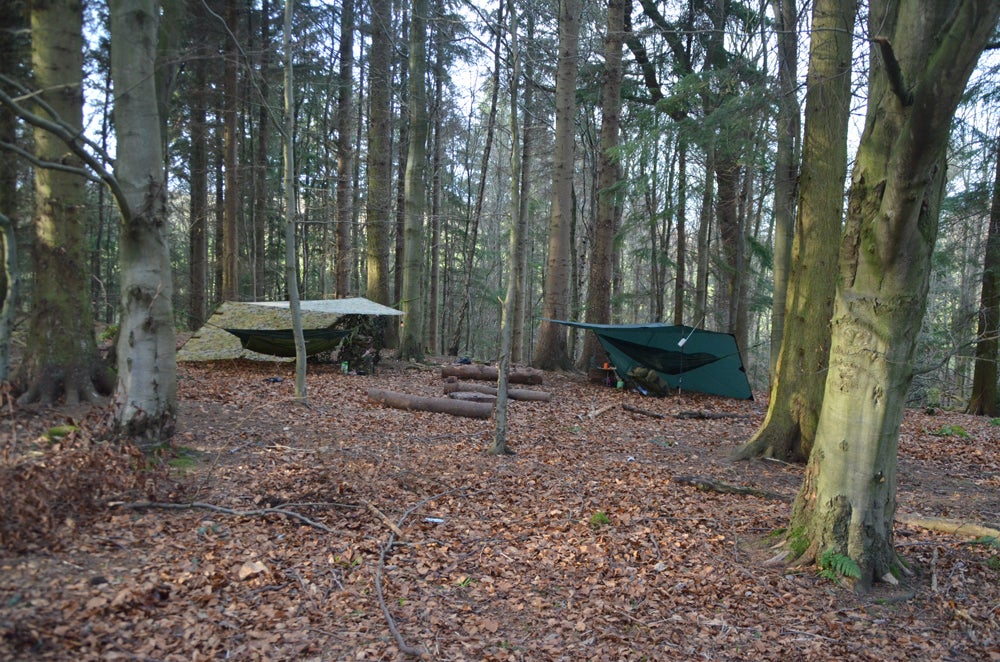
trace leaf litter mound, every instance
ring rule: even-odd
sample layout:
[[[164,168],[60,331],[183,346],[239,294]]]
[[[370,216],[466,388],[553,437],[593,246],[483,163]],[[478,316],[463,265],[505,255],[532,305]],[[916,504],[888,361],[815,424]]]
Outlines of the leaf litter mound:
[[[53,523],[42,536],[0,549],[0,659],[285,660],[393,659],[408,656],[445,660],[832,659],[1000,659],[1000,574],[997,549],[943,533],[897,524],[897,549],[915,573],[898,587],[881,587],[862,597],[808,569],[766,565],[801,479],[802,468],[775,462],[728,462],[728,454],[756,430],[767,406],[688,393],[655,400],[589,383],[581,376],[546,372],[543,389],[554,394],[551,402],[510,401],[509,457],[488,456],[493,422],[385,408],[369,402],[365,393],[373,386],[424,397],[442,394],[439,370],[386,361],[374,376],[340,375],[339,366],[309,365],[309,408],[294,404],[291,364],[233,361],[181,365],[179,426],[167,480],[113,483],[85,501],[91,517],[75,517],[64,508],[72,493],[44,494],[61,505],[39,506],[39,517]],[[908,412],[900,439],[899,511],[997,526],[1000,510],[1000,430],[982,417]],[[42,448],[54,459],[53,446],[38,443],[66,411],[4,406],[4,471]],[[698,489],[708,483],[745,488],[746,495]]]

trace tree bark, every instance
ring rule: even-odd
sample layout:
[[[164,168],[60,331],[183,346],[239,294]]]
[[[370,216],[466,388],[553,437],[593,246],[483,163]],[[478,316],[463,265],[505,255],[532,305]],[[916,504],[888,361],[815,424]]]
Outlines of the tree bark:
[[[573,206],[572,188],[575,163],[575,122],[576,78],[578,66],[580,15],[580,0],[561,0],[559,4],[559,37],[555,108],[555,143],[552,168],[553,176],[549,229],[548,252],[543,290],[543,317],[534,354],[533,366],[550,370],[569,370],[572,364],[567,344],[567,327],[548,321],[569,319],[572,276],[571,261],[571,233]]]
[[[353,220],[353,193],[352,188],[354,169],[353,133],[354,112],[353,75],[354,53],[354,0],[341,0],[340,43],[340,63],[338,87],[337,177],[336,196],[336,214],[335,235],[336,239],[335,276],[335,293],[337,297],[346,297],[351,295],[350,278],[353,255],[353,248],[351,240]]]
[[[624,38],[624,16],[630,9],[630,0],[609,0],[605,41],[605,62],[602,86],[600,151],[597,180],[598,195],[595,234],[592,251],[585,318],[587,323],[609,323],[610,317],[613,247],[620,193],[618,189],[620,177],[620,166],[618,154],[621,104],[622,62],[622,50]],[[586,334],[579,366],[585,369],[602,361],[604,353],[595,334]]]
[[[226,38],[223,84],[223,134],[224,198],[221,253],[222,280],[221,287],[221,297],[223,301],[239,301],[237,217],[240,197],[238,171],[238,110],[239,106],[238,67],[239,54],[235,38],[231,35]],[[233,34],[238,34],[239,0],[225,0],[225,20]]]
[[[1000,332],[1000,147],[998,145],[995,178],[992,195],[989,225],[984,258],[976,349],[976,358],[973,379],[972,393],[966,411],[970,414],[998,417],[997,384],[998,336]]]
[[[830,325],[837,272],[836,256],[829,249],[840,240],[844,185],[847,169],[847,139],[851,97],[852,36],[856,14],[856,3],[842,0],[816,0],[813,11],[813,31],[806,91],[806,114],[798,208],[783,334],[776,375],[772,380],[768,412],[762,426],[748,443],[736,452],[742,458],[766,456],[794,462],[806,462],[811,451],[823,398],[830,341]]]
[[[391,43],[389,31],[391,27],[391,3],[387,0],[370,0],[372,38],[368,65],[370,106],[368,126],[366,236],[367,299],[386,305],[391,305],[389,281],[390,277],[389,264],[392,221],[391,213],[392,147],[391,134]]]
[[[271,120],[270,99],[271,53],[272,49],[270,33],[270,0],[263,0],[260,12],[260,35],[261,43],[258,76],[259,80],[258,89],[260,104],[257,120],[256,134],[257,148],[253,170],[253,188],[254,192],[253,215],[253,290],[254,301],[266,300],[266,243],[268,224],[269,179],[268,158],[270,151]],[[205,87],[199,87],[194,94],[202,94]]]
[[[803,560],[811,560],[828,550],[847,555],[857,563],[862,574],[855,587],[863,591],[899,566],[893,544],[898,440],[907,389],[912,379],[913,354],[924,310],[944,176],[944,157],[952,120],[967,81],[1000,15],[1000,4],[967,0],[951,3],[900,3],[878,0],[871,3],[869,33],[881,52],[872,59],[866,121],[853,171],[834,307],[829,368],[815,443],[802,486],[795,501],[789,531],[808,545]]]
[[[192,71],[192,92],[189,96],[190,113],[189,128],[191,142],[189,154],[189,186],[190,190],[189,225],[189,296],[188,325],[191,330],[199,330],[207,318],[208,260],[208,160],[207,147],[209,135],[207,120],[207,78],[206,74],[208,51],[204,30],[198,25],[192,25],[194,59],[190,64]],[[200,10],[200,5],[194,5],[192,23],[204,15]]]
[[[117,140],[115,176],[122,191],[120,245],[122,308],[117,350],[118,364],[118,383],[115,394],[116,421],[129,435],[156,444],[173,434],[177,407],[177,388],[168,215],[161,133],[162,126],[155,84],[159,8],[156,0],[113,0],[111,4],[112,74],[116,91],[114,112]]]
[[[96,382],[104,386],[97,354],[89,287],[83,213],[86,196],[83,176],[38,166],[35,170],[35,199],[32,308],[26,352],[21,371],[28,388],[18,401],[50,403],[64,393],[67,405],[97,398]],[[79,2],[47,2],[31,1],[32,66],[39,97],[57,116],[50,118],[76,131],[82,131],[83,92],[82,87],[82,8]],[[63,140],[45,129],[36,127],[34,131],[35,156],[41,161],[82,168],[81,160],[69,150]],[[45,117],[47,112],[39,107],[38,113]]]
[[[474,392],[491,395],[496,395],[498,390],[494,387],[478,384],[473,384],[457,382],[449,382],[444,385],[443,392],[447,394],[458,392]],[[538,391],[527,389],[508,388],[507,393],[508,397],[513,400],[528,401],[551,401],[551,394],[547,392]]]
[[[484,419],[489,419],[493,412],[493,405],[489,403],[472,402],[445,398],[434,398],[418,396],[376,389],[370,389],[367,394],[369,400],[395,409],[425,411],[437,413],[444,413],[456,416]]]
[[[399,355],[401,359],[423,360],[424,352],[424,306],[422,281],[424,272],[424,244],[423,239],[426,205],[425,177],[426,173],[426,148],[428,129],[425,74],[427,65],[426,47],[428,0],[413,0],[410,19],[408,74],[409,84],[409,134],[405,184],[404,253],[402,293],[400,304],[404,314],[404,324],[400,340]]]
[[[796,192],[799,168],[799,149],[800,111],[797,95],[798,12],[795,0],[772,0],[776,23],[775,28],[778,46],[778,93],[777,136],[774,189],[774,226],[773,271],[774,291],[772,305],[769,376],[772,386],[776,380],[778,358],[784,331],[784,323],[795,220]],[[814,25],[813,42],[831,38]]]
[[[474,364],[460,365],[442,366],[441,373],[442,378],[455,377],[459,379],[493,381],[497,381],[499,373],[496,367]],[[543,380],[543,373],[529,368],[520,370],[510,370],[509,379],[510,383],[535,384],[541,384]]]

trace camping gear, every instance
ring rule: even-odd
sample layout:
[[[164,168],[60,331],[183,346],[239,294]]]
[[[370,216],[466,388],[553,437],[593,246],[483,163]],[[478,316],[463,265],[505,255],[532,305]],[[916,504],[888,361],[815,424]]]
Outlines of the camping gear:
[[[585,323],[557,320],[548,320],[563,325],[591,330],[595,332],[610,361],[621,376],[634,376],[633,369],[637,367],[651,370],[672,389],[706,393],[741,399],[754,399],[734,336],[730,334],[702,330],[682,325],[668,325],[659,323],[614,325]]]
[[[296,350],[293,329],[240,329],[224,328],[227,332],[239,338],[243,348],[258,353],[282,357],[296,357]],[[352,331],[341,329],[304,329],[303,334],[307,356],[336,349],[341,342]]]

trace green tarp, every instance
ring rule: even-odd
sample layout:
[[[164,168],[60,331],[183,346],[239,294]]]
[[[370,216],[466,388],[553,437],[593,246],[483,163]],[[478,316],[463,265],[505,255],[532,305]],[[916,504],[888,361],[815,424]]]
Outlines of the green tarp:
[[[593,324],[556,320],[549,320],[560,324],[594,331],[620,377],[625,378],[633,368],[642,367],[652,370],[673,389],[706,393],[740,399],[753,399],[752,393],[734,335],[697,329],[691,327],[660,324],[639,324],[623,325]]]

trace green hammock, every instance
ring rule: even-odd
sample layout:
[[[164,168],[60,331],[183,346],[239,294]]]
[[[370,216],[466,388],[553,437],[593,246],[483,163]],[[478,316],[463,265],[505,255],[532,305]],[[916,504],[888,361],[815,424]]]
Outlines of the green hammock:
[[[243,348],[258,353],[281,357],[294,357],[296,354],[293,329],[278,329],[274,330],[252,329],[238,329],[224,328],[227,332],[239,338]],[[307,356],[335,349],[339,346],[343,338],[350,334],[350,330],[322,328],[303,330]]]

